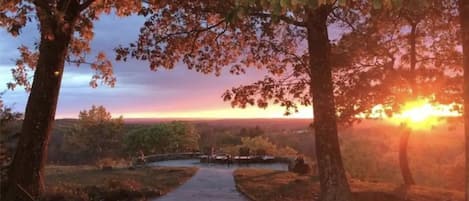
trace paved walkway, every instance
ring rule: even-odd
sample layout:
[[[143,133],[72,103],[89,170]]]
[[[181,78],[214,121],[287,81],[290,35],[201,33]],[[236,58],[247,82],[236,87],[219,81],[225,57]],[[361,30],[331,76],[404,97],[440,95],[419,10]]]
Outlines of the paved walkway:
[[[201,167],[195,175],[189,180],[184,184],[175,190],[164,196],[159,198],[155,199],[155,201],[248,201],[245,197],[237,191],[235,187],[235,183],[232,175],[234,170],[233,168],[219,168]]]
[[[233,175],[234,170],[241,166],[236,165],[229,166],[221,164],[202,164],[197,160],[170,160],[168,161],[162,161],[153,163],[149,165],[162,166],[199,167],[199,169],[195,175],[184,184],[168,194],[158,198],[152,201],[247,201],[248,199],[238,192],[235,186]],[[251,164],[249,165],[244,165],[241,167],[246,167],[263,168],[281,170],[287,170],[287,164]]]

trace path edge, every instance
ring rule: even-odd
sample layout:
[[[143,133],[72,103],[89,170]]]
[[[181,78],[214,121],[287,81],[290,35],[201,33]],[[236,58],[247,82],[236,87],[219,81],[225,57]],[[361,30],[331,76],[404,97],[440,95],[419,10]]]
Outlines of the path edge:
[[[252,196],[253,195],[248,194],[246,190],[238,183],[238,179],[233,175],[234,180],[235,182],[235,186],[238,191],[239,192],[244,196],[250,200],[251,201],[259,201]]]

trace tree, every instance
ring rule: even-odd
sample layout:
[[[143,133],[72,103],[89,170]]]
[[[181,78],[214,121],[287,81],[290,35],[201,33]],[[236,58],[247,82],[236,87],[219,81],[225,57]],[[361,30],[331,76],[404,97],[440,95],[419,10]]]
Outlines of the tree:
[[[67,134],[65,134],[64,145],[71,153],[76,153],[92,160],[97,160],[101,158],[115,156],[116,150],[119,150],[122,144],[124,135],[123,128],[124,123],[122,115],[120,118],[113,119],[110,113],[102,106],[93,106],[88,110],[80,111],[78,118],[78,123],[71,128]]]
[[[252,137],[262,136],[264,134],[264,130],[258,126],[256,126],[252,128],[241,128],[239,134],[240,137],[249,137],[254,138]]]
[[[399,113],[401,107],[408,102],[422,99],[442,103],[460,102],[461,87],[459,87],[461,70],[457,48],[459,41],[456,35],[455,12],[456,1],[452,0],[438,1],[417,1],[409,0],[406,4],[390,8],[385,12],[371,12],[367,22],[343,38],[339,43],[336,49],[343,52],[353,52],[353,57],[346,62],[339,64],[337,69],[341,74],[336,85],[341,94],[338,104],[346,113],[354,115],[360,112],[370,113],[373,106],[380,104],[386,109],[388,114]],[[408,186],[415,184],[408,162],[407,149],[412,128],[405,125],[413,122],[403,122],[399,153],[399,161],[404,184]],[[345,73],[350,70],[354,72]]]
[[[0,141],[2,141],[4,137],[9,137],[6,135],[10,134],[11,130],[10,128],[10,124],[14,121],[21,119],[22,115],[21,113],[17,112],[13,112],[12,108],[8,107],[5,105],[4,105],[2,97],[3,93],[0,93]]]
[[[14,145],[16,141],[17,134],[13,132],[17,129],[14,126],[15,121],[21,120],[22,116],[22,114],[18,112],[14,112],[12,108],[5,105],[4,106],[2,95],[5,93],[0,93],[0,146],[5,149],[6,149],[8,158],[12,157],[13,152],[14,154],[15,147]],[[3,184],[6,181],[2,181]],[[2,174],[3,176],[3,171]]]
[[[222,152],[227,154],[245,156],[256,155],[260,156],[265,155],[269,155],[281,157],[294,157],[298,155],[298,152],[294,149],[288,146],[280,146],[270,141],[267,137],[261,136],[254,137],[241,137],[241,143],[236,145],[226,145],[221,148]]]
[[[183,152],[190,152],[198,149],[198,145],[199,135],[194,126],[188,123],[180,122],[173,122],[169,123],[163,123],[147,127],[138,128],[130,132],[125,139],[125,146],[127,151],[132,155],[141,151],[146,154],[178,153]]]
[[[466,183],[466,201],[469,201],[469,19],[469,0],[459,0],[459,8],[462,39],[464,67],[464,122],[465,128],[464,133],[465,131],[466,151],[466,167],[465,171]]]
[[[17,112],[13,112],[11,108],[4,105],[2,97],[4,93],[0,91],[0,162],[0,199],[4,198],[5,195],[2,195],[5,189],[4,186],[8,181],[7,173],[12,156],[15,151],[15,145],[14,147],[16,137],[16,133],[13,133],[14,131],[12,124],[21,119],[22,114]]]
[[[114,13],[120,16],[125,16],[140,11],[143,4],[138,0],[121,1],[115,0],[104,1],[86,0],[16,0],[14,1],[3,1],[0,7],[0,26],[5,28],[8,32],[14,36],[21,34],[21,30],[28,22],[37,23],[40,34],[37,50],[30,50],[24,46],[19,47],[21,58],[16,61],[17,67],[13,72],[16,82],[9,85],[12,89],[17,85],[24,85],[30,92],[27,104],[18,147],[9,172],[10,186],[8,195],[10,200],[21,199],[22,191],[18,191],[18,186],[22,188],[35,198],[44,191],[43,172],[46,159],[47,147],[54,119],[65,60],[78,64],[85,63],[85,54],[90,52],[89,42],[93,37],[93,22],[102,14]],[[95,87],[99,79],[104,83],[112,85],[115,81],[110,63],[101,52],[91,64],[91,68],[96,72],[90,84]],[[28,79],[28,67],[35,70],[32,85]]]
[[[339,145],[332,79],[331,50],[327,27],[329,19],[336,20],[330,13],[340,9],[333,1],[311,2],[305,3],[298,1],[215,1],[203,0],[194,2],[182,1],[150,11],[151,15],[142,28],[137,42],[116,49],[117,60],[125,60],[129,57],[149,61],[151,70],[163,68],[171,69],[181,60],[191,69],[204,73],[211,73],[218,75],[227,67],[232,74],[243,74],[249,66],[265,69],[268,73],[264,79],[250,85],[237,87],[227,91],[223,96],[225,101],[230,101],[234,107],[245,107],[252,104],[265,109],[271,102],[287,107],[287,114],[296,110],[298,104],[309,106],[313,105],[317,155],[321,188],[321,200],[325,201],[342,200],[340,201],[353,200],[343,166]]]
[[[240,140],[242,140],[242,145],[238,145],[241,147],[245,147],[248,148],[254,152],[251,153],[256,154],[257,149],[258,150],[262,150],[266,154],[275,156],[279,156],[283,157],[288,156],[292,157],[297,155],[298,153],[297,151],[287,146],[285,147],[280,147],[271,142],[267,137],[259,136],[258,136],[250,138],[248,137],[244,137]]]

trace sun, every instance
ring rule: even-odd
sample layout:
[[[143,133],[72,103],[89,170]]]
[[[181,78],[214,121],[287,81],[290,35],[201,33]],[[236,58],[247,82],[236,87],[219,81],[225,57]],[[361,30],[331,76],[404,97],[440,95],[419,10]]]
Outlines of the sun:
[[[452,110],[452,105],[433,104],[429,100],[425,99],[410,101],[404,104],[400,112],[396,114],[389,118],[390,121],[397,124],[405,124],[409,127],[415,129],[430,129],[433,127],[443,123],[442,118],[445,117],[461,116],[457,111]]]
[[[401,113],[396,115],[397,116],[402,119],[406,119],[408,121],[412,123],[420,123],[425,121],[433,117],[435,112],[435,108],[433,108],[429,103],[425,103],[420,101],[418,102],[411,102],[406,104],[402,112]]]

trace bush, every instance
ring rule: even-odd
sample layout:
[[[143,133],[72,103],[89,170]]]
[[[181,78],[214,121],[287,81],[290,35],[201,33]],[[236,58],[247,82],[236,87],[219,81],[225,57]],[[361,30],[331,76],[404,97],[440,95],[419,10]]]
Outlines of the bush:
[[[242,156],[249,156],[250,154],[250,148],[246,147],[240,147],[239,150],[239,155]]]
[[[150,127],[142,127],[134,130],[129,133],[124,140],[125,147],[127,152],[132,155],[141,151],[146,155],[151,154],[190,152],[198,149],[199,134],[192,124],[181,122],[171,122],[169,123],[163,123],[154,125]]]
[[[240,155],[247,155],[251,154],[264,155],[268,155],[284,157],[289,157],[297,155],[297,151],[289,147],[280,147],[272,143],[268,138],[261,136],[252,138],[244,137],[241,139],[242,143],[241,145],[224,147],[222,149],[223,152],[228,154],[235,155],[239,154]],[[254,152],[251,150],[257,150]]]
[[[296,173],[299,174],[308,174],[312,171],[311,170],[310,166],[306,163],[302,157],[298,157],[295,161],[293,165],[293,167],[291,171]]]
[[[279,156],[293,156],[297,155],[297,151],[296,151],[289,147],[280,147],[271,142],[268,138],[260,136],[261,137],[247,138],[242,138],[243,147],[244,146],[249,148],[252,150],[262,150],[263,153],[268,155]]]

